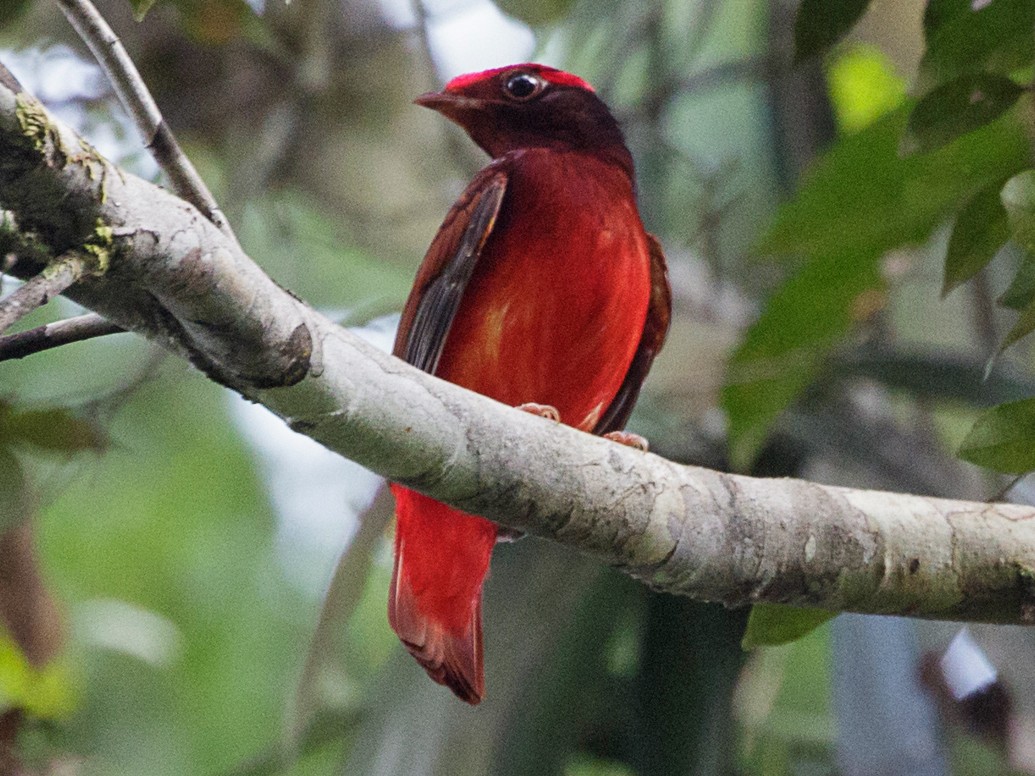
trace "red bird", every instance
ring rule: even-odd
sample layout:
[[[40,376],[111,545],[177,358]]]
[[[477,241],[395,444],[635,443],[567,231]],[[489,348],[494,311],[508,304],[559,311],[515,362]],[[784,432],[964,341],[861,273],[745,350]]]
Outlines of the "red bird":
[[[632,435],[614,434],[626,423],[647,372],[668,331],[670,296],[663,253],[657,241],[644,230],[636,205],[633,162],[616,121],[588,83],[569,73],[537,64],[522,64],[456,77],[441,92],[422,95],[415,100],[460,125],[494,161],[480,171],[446,217],[424,258],[402,316],[393,353],[425,371],[513,406],[556,418],[574,427],[629,443]],[[486,519],[461,512],[401,486],[393,485],[397,506],[394,570],[389,598],[389,621],[401,640],[434,680],[448,686],[460,699],[476,705],[484,695],[480,593],[499,527]]]

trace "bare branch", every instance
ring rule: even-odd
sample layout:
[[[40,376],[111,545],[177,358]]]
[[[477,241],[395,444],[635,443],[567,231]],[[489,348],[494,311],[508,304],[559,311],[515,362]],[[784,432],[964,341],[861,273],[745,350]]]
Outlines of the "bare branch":
[[[0,301],[0,332],[4,331],[19,320],[64,291],[79,280],[90,270],[92,263],[75,254],[67,254],[51,264],[42,272],[29,280],[22,286]]]
[[[173,189],[178,195],[192,204],[228,238],[236,242],[236,236],[207,186],[182,150],[140,75],[118,37],[89,0],[57,0],[66,17],[105,71],[126,111],[131,117],[156,161],[170,179]]]
[[[460,509],[591,554],[658,589],[736,606],[765,601],[846,611],[994,622],[1035,624],[1035,507],[957,501],[826,486],[797,480],[756,479],[683,466],[512,409],[435,378],[381,352],[322,317],[276,285],[241,250],[190,207],[159,188],[113,169],[96,155],[84,162],[56,149],[86,147],[0,72],[0,207],[12,210],[20,227],[87,240],[91,223],[102,222],[110,236],[111,268],[101,277],[85,279],[69,294],[119,324],[151,338],[278,414],[294,429],[374,471]],[[40,207],[40,200],[61,190],[62,208]]]
[[[0,338],[0,362],[18,359],[68,344],[125,331],[121,327],[94,313],[90,313],[47,324]]]

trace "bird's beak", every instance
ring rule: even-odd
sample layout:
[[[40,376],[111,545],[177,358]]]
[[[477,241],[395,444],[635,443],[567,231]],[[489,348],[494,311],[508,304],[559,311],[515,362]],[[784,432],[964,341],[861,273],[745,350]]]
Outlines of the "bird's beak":
[[[414,99],[415,104],[434,110],[450,118],[454,118],[464,112],[480,106],[480,101],[461,95],[448,92],[428,92]]]

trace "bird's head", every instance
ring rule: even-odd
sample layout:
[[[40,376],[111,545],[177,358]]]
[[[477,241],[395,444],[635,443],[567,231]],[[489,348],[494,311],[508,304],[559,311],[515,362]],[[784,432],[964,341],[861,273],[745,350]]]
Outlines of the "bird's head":
[[[617,154],[621,157],[628,156],[622,135],[616,121],[588,83],[576,76],[544,65],[525,63],[459,76],[448,83],[442,91],[423,94],[414,102],[439,112],[462,127],[478,145],[495,158],[515,149],[545,146]]]

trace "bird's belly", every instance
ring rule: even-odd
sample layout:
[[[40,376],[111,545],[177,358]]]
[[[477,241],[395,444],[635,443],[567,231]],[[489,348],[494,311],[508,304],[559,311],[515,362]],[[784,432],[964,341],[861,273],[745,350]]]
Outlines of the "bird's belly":
[[[590,431],[615,397],[625,377],[642,335],[650,291],[649,258],[642,231],[630,230],[616,235],[598,230],[568,243],[574,247],[560,253],[548,233],[531,242],[523,230],[510,230],[525,237],[512,243],[504,240],[493,246],[472,278],[449,335],[436,374],[446,379],[510,405],[534,402],[556,406],[564,423]]]

